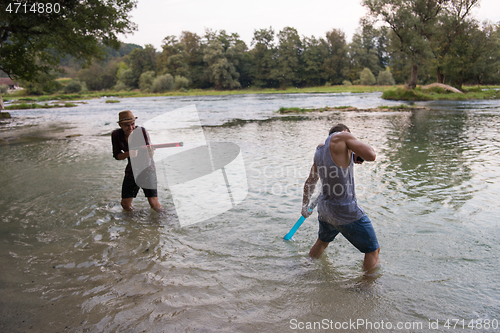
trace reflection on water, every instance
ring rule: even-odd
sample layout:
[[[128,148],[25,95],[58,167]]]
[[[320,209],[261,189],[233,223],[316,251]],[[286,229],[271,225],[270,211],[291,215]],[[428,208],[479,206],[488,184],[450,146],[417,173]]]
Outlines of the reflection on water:
[[[282,117],[272,112],[284,106],[364,105],[370,107],[386,104],[375,94],[331,96],[332,95],[260,96],[213,98],[125,99],[119,109],[141,106],[147,111],[139,115],[138,124],[161,113],[163,109],[196,103],[203,120],[207,141],[230,142],[240,146],[248,177],[249,193],[245,201],[229,211],[204,222],[181,228],[171,214],[163,217],[152,211],[141,193],[135,201],[136,212],[123,213],[118,200],[125,162],[112,159],[109,133],[114,126],[118,106],[93,101],[81,108],[92,106],[95,117],[83,117],[76,111],[38,111],[37,117],[25,121],[18,118],[0,128],[2,162],[0,208],[0,263],[3,269],[0,278],[0,329],[7,332],[104,331],[169,331],[258,332],[293,331],[291,322],[343,322],[351,320],[422,323],[424,332],[430,321],[440,320],[441,328],[447,318],[499,320],[500,300],[497,263],[498,235],[500,153],[498,102],[462,103],[429,103],[430,109],[411,112],[334,112]],[[355,166],[358,200],[373,221],[381,246],[381,268],[372,278],[361,275],[362,256],[341,236],[330,245],[322,258],[311,262],[306,256],[317,235],[316,213],[305,222],[290,243],[281,239],[299,217],[303,183],[311,167],[315,146],[323,141],[334,122],[345,122],[356,136],[375,147],[378,161]],[[168,209],[172,199],[165,183],[159,187],[160,200]]]
[[[458,207],[473,196],[472,190],[461,186],[472,178],[467,157],[464,153],[471,150],[467,137],[467,114],[460,112],[448,114],[437,114],[430,111],[420,111],[411,114],[395,123],[387,141],[388,145],[387,154],[391,163],[387,170],[394,173],[402,186],[398,191],[413,199],[426,197],[431,205],[436,203],[436,207],[445,203]],[[479,154],[476,150],[473,154]]]

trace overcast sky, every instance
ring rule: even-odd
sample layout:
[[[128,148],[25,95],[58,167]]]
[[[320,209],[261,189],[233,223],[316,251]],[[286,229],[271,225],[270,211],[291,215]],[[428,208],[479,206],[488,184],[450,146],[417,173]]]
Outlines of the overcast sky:
[[[206,27],[215,30],[224,30],[228,33],[237,33],[240,37],[249,47],[255,30],[272,27],[276,33],[288,26],[297,29],[300,36],[314,37],[324,37],[327,31],[334,29],[340,29],[346,34],[347,42],[351,41],[353,35],[359,27],[359,19],[367,12],[358,0],[262,0],[239,1],[234,0],[138,0],[137,8],[131,12],[132,20],[138,25],[138,29],[135,33],[119,37],[123,42],[141,45],[152,44],[160,52],[162,41],[166,36],[173,35],[178,37],[182,31],[190,31],[203,37]],[[474,16],[482,21],[500,22],[500,0],[480,0],[480,7],[474,10]]]

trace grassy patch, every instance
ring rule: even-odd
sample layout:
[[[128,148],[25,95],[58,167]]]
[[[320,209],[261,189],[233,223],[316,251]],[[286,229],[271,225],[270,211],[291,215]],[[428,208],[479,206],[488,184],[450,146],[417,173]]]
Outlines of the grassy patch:
[[[411,90],[411,89],[402,88],[398,87],[398,88],[386,91],[382,94],[382,98],[388,100],[394,100],[417,101],[428,101],[434,99],[430,95],[424,94],[421,89],[415,89]]]
[[[291,107],[289,108],[281,107],[278,111],[280,114],[295,113],[316,112],[337,111],[368,111],[372,112],[389,111],[409,111],[419,109],[426,109],[425,107],[408,105],[404,104],[392,106],[380,106],[375,108],[361,109],[356,108],[351,106],[324,107],[325,108],[310,108],[312,109]]]
[[[32,102],[37,101],[37,98],[35,97],[22,97],[17,99],[19,100],[17,101],[25,101]]]
[[[328,111],[343,110],[347,110],[354,109],[350,106],[337,106],[339,107],[334,107],[314,108],[305,108],[291,107],[285,108],[287,107],[282,107],[277,111],[282,114],[290,113],[294,113],[315,112],[323,112]]]
[[[51,97],[49,96],[43,95],[45,96],[41,96],[36,99],[38,102],[42,102],[51,100]]]
[[[310,109],[306,109],[295,107],[291,107],[287,108],[283,107],[279,107],[281,108],[277,111],[282,114],[287,113],[299,113],[311,111]]]
[[[388,100],[420,101],[439,100],[473,100],[496,99],[500,99],[500,90],[493,88],[488,88],[476,87],[464,88],[464,93],[455,93],[439,87],[434,87],[424,90],[418,87],[413,90],[399,87],[400,88],[393,89],[386,91],[382,94],[382,98]]]
[[[57,94],[53,96],[53,99],[62,100],[69,100],[82,99],[82,95],[78,94]]]
[[[53,97],[48,95],[44,95],[40,96],[36,96],[38,97],[31,96],[21,97],[13,99],[11,100],[14,100],[14,103],[30,102],[34,103],[35,102],[45,102],[53,99]],[[6,99],[3,100],[6,101]]]
[[[469,93],[482,92],[484,88],[476,86],[474,87],[467,87],[463,89],[464,92]],[[488,90],[487,87],[486,89]]]
[[[46,103],[42,105],[41,104],[33,103],[21,103],[12,105],[4,107],[7,110],[11,110],[28,109],[32,109],[45,108],[43,109],[51,108],[72,107],[78,106],[76,104],[72,103],[64,103],[63,105],[59,104],[54,104],[50,105]]]
[[[334,108],[328,107],[326,107],[322,110],[324,111],[333,110],[331,109],[338,110],[342,110],[353,109],[353,107],[351,106],[340,106],[336,107],[332,107]]]
[[[106,100],[105,104],[106,103],[118,103],[121,101],[117,100]]]
[[[379,106],[378,109],[385,109],[394,111],[394,110],[398,111],[407,109],[410,110],[415,108],[415,107],[410,105],[404,104],[398,104],[400,105],[390,106]]]

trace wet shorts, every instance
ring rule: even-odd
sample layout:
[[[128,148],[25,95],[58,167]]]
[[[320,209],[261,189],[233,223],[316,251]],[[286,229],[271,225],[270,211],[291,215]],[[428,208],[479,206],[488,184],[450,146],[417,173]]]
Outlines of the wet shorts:
[[[122,197],[123,199],[128,198],[135,198],[137,195],[140,188],[135,182],[134,178],[124,177],[123,183],[122,186]],[[155,189],[143,189],[144,195],[147,197],[157,197],[157,190]]]
[[[325,222],[319,221],[319,227],[318,238],[324,242],[332,242],[338,234],[339,232],[353,245],[362,253],[369,253],[379,249],[379,244],[374,229],[366,213],[363,217],[356,221],[345,225],[335,225]]]

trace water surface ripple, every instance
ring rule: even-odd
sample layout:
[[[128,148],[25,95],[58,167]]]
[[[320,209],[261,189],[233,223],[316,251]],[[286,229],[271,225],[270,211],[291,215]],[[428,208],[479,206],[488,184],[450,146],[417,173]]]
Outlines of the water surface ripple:
[[[427,332],[430,322],[438,321],[441,332],[447,319],[478,320],[498,325],[500,318],[500,297],[498,265],[499,238],[500,164],[500,101],[418,103],[429,109],[409,112],[335,112],[280,116],[275,111],[283,106],[314,107],[349,105],[362,108],[390,105],[377,94],[313,94],[200,97],[164,97],[123,99],[117,104],[106,104],[103,98],[76,107],[51,110],[21,110],[12,112],[14,119],[0,124],[0,152],[2,159],[0,210],[0,247],[2,272],[0,276],[0,330],[6,332],[145,332],[289,332],[295,322],[343,322],[361,319],[375,323],[418,323],[399,332]],[[113,160],[109,133],[116,127],[116,113],[129,108],[139,117],[138,124],[170,110],[193,104],[198,108],[207,140],[232,142],[240,146],[247,171],[249,194],[243,203],[217,217],[181,229],[175,221],[166,184],[160,184],[160,199],[170,211],[163,217],[150,210],[142,194],[135,200],[136,212],[124,213],[120,206],[120,188],[125,162]],[[371,217],[381,245],[381,268],[374,276],[364,277],[361,273],[362,256],[341,236],[332,243],[320,260],[310,261],[306,256],[317,235],[316,213],[304,223],[290,243],[281,239],[299,217],[303,184],[311,166],[316,145],[323,142],[331,125],[337,122],[347,123],[354,135],[375,147],[378,161],[355,166],[358,201]],[[374,331],[362,327],[355,331]]]

